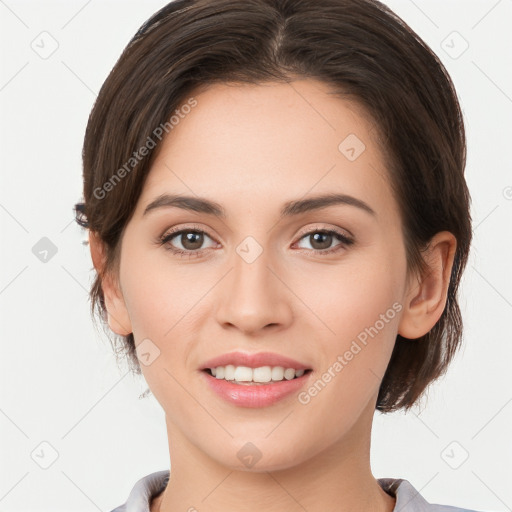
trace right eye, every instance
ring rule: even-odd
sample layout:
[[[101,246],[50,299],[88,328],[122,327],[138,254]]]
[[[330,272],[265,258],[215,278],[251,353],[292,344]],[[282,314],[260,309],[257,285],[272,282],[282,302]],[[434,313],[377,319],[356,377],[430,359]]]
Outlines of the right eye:
[[[165,248],[171,251],[172,253],[187,257],[192,257],[198,255],[199,252],[203,250],[202,247],[205,241],[205,237],[212,240],[205,231],[197,229],[186,228],[184,229],[178,229],[167,232],[161,237],[160,241],[161,245],[165,245]],[[171,243],[176,238],[181,247],[176,248],[175,243],[177,242]]]

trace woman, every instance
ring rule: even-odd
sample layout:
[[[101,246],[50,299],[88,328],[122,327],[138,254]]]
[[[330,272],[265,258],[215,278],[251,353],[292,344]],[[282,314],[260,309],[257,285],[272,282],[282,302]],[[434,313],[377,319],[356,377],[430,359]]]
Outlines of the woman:
[[[463,327],[456,294],[471,244],[470,196],[464,178],[466,145],[463,121],[454,86],[439,59],[401,19],[376,0],[179,0],[166,5],[140,28],[107,78],[90,115],[84,143],[84,202],[77,206],[77,222],[88,228],[92,259],[98,275],[91,289],[91,306],[109,327],[135,373],[141,373],[166,414],[171,470],[155,472],[137,481],[125,504],[114,511],[318,510],[441,511],[446,507],[429,504],[406,479],[374,479],[370,466],[370,439],[373,413],[409,409],[421,397],[428,385],[444,373],[461,341]]]

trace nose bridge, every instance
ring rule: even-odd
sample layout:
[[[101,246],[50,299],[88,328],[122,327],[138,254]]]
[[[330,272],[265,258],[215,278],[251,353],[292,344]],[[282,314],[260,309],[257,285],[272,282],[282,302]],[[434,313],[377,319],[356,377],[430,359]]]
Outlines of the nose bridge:
[[[238,285],[242,292],[246,291],[251,293],[258,292],[264,292],[267,287],[266,294],[270,292],[267,288],[269,284],[271,273],[269,269],[272,260],[269,247],[265,248],[252,236],[247,236],[235,249],[235,254],[232,259],[233,267],[233,277],[234,285]]]
[[[291,317],[290,306],[287,302],[286,288],[274,274],[274,265],[271,250],[262,246],[254,237],[248,236],[236,247],[230,260],[231,271],[222,289],[217,310],[217,319],[220,323],[231,324],[246,332],[255,331],[270,324],[280,324],[287,323]]]

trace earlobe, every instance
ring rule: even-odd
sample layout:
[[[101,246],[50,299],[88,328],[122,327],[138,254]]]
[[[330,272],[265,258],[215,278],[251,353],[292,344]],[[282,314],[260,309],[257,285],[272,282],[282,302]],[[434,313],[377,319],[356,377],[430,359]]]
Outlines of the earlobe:
[[[427,249],[424,257],[427,264],[427,273],[422,276],[416,276],[415,280],[411,279],[404,300],[404,310],[399,325],[398,332],[403,338],[415,339],[427,334],[434,326],[442,315],[446,305],[447,295],[456,249],[456,239],[453,234],[447,231],[443,231],[436,234],[432,239]]]
[[[117,334],[125,336],[132,332],[131,323],[123,296],[115,279],[109,274],[104,274],[105,260],[105,251],[104,244],[96,232],[89,231],[89,245],[93,264],[97,272],[101,276],[101,283],[107,312],[108,324],[111,330]]]

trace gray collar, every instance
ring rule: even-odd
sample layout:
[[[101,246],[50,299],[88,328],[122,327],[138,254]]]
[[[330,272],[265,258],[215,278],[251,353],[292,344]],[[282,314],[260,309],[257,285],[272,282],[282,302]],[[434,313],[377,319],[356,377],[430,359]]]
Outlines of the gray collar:
[[[476,511],[449,506],[431,504],[425,500],[409,481],[402,479],[381,478],[376,479],[384,491],[396,498],[396,503],[393,512],[474,512]],[[150,502],[153,497],[161,493],[165,488],[169,480],[170,473],[168,469],[152,473],[138,480],[134,486],[126,502],[122,505],[110,512],[150,512]]]

